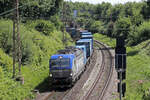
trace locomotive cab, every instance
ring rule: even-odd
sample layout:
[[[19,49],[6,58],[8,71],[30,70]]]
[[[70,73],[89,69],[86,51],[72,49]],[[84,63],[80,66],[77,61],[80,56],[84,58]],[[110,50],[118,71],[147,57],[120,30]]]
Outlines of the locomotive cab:
[[[65,54],[60,54],[56,55],[53,55],[50,60],[50,77],[52,78],[53,82],[55,82],[59,80],[60,81],[59,83],[64,81],[67,82],[71,82],[72,78],[72,62],[74,57],[75,56],[71,54],[65,55],[67,54],[63,55]]]

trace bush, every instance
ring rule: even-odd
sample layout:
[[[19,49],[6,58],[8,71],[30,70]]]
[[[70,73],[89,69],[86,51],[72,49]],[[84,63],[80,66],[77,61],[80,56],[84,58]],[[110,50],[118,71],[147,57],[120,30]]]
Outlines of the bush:
[[[63,24],[59,18],[59,17],[55,15],[56,16],[51,16],[50,19],[52,23],[54,23],[55,26],[57,30],[61,30],[63,26]]]
[[[0,63],[1,69],[0,70],[6,72],[8,72],[7,76],[9,76],[9,73],[12,72],[12,60],[9,56],[5,54],[1,48],[0,49]]]
[[[2,75],[4,75],[3,70],[1,65],[0,67],[0,78],[1,80],[4,76]]]
[[[139,41],[142,41],[146,40],[150,38],[150,21],[146,22],[143,23],[143,24],[138,27],[138,37]]]
[[[114,29],[115,27],[113,35],[116,37],[120,37],[120,36],[125,38],[125,40],[128,36],[131,30],[131,28],[132,24],[130,18],[119,18],[115,24],[115,25]]]
[[[49,33],[53,32],[55,32],[53,31],[57,29],[55,28],[54,24],[49,21],[39,20],[38,22],[37,20],[37,25],[35,27],[36,30],[43,33],[44,35],[48,36],[52,35]]]
[[[91,25],[90,30],[94,33],[103,33],[104,27],[103,26],[103,22],[101,21],[96,21]]]
[[[7,21],[5,20],[0,20],[0,46],[6,53],[10,54],[12,50],[12,29],[13,31],[12,26],[12,21],[8,20]]]
[[[34,21],[30,21],[25,24],[20,23],[21,42],[22,56],[22,69],[21,67],[22,73],[23,78],[24,76],[25,83],[24,85],[20,85],[20,83],[13,80],[12,77],[12,60],[11,55],[12,57],[12,51],[9,52],[11,53],[6,54],[5,50],[9,50],[7,44],[8,44],[12,47],[12,38],[11,33],[12,35],[12,29],[9,33],[9,24],[12,28],[12,21],[0,20],[0,35],[1,33],[0,40],[0,44],[5,43],[7,48],[3,48],[5,47],[0,48],[0,96],[0,100],[14,100],[33,99],[34,95],[31,91],[35,89],[38,85],[44,81],[44,79],[48,77],[49,69],[49,60],[51,55],[57,52],[57,50],[65,48],[61,40],[62,38],[62,32],[60,31],[56,31],[55,29],[51,29],[54,30],[50,32],[50,31],[47,27],[51,26],[49,25],[50,21]],[[44,28],[42,29],[45,29],[49,35],[48,36],[44,34],[43,35],[43,31],[41,32],[38,31],[34,28],[39,24],[37,23],[41,23],[42,22],[44,23]],[[18,65],[16,62],[16,75],[18,75]],[[71,39],[67,33],[67,39]],[[72,44],[71,42],[67,42],[67,44]],[[8,41],[5,40],[5,36],[8,40]],[[54,26],[53,23],[52,26]],[[46,29],[45,28],[46,25]]]
[[[150,39],[150,21],[146,22],[145,22],[140,25],[140,26],[134,28],[136,29],[134,29],[130,32],[128,40],[130,46],[131,45],[136,45],[141,42],[146,40]]]

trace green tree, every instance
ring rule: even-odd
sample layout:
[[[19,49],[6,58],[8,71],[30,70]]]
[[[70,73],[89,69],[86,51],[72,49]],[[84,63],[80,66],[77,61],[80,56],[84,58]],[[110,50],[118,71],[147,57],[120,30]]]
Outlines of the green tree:
[[[102,2],[104,3],[96,5],[96,9],[95,7],[96,11],[95,9],[96,20],[107,20],[104,18],[108,17],[107,14],[108,9],[112,7],[113,6],[109,3]]]
[[[101,21],[96,21],[91,25],[90,30],[94,33],[103,33],[104,28],[103,25],[104,23]]]
[[[19,0],[19,5],[20,15],[23,17],[30,17],[30,19],[33,18],[31,19],[35,19],[43,17],[43,18],[45,17],[47,18],[53,15],[58,14],[59,10],[60,11],[63,1],[64,0]],[[0,0],[0,4],[1,8],[0,9],[0,13],[2,13],[12,9],[14,9],[12,0]],[[9,18],[12,16],[8,16]]]
[[[150,0],[146,0],[148,1],[143,2],[142,10],[141,13],[143,14],[144,18],[145,19],[149,19],[150,13],[150,9],[149,11],[150,7]]]
[[[113,35],[114,23],[112,21],[108,23],[107,30],[107,36],[112,37]]]
[[[115,24],[115,29],[113,30],[115,30],[113,34],[114,34],[115,37],[124,37],[126,40],[131,30],[132,23],[131,22],[130,18],[125,18],[127,17],[123,18],[119,18]]]

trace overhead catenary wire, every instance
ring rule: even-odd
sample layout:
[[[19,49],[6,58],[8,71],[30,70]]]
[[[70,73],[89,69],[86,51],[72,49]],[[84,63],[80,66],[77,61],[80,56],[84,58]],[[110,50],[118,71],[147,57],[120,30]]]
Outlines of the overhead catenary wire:
[[[15,6],[13,9],[8,10],[1,13],[0,12],[0,16],[2,16],[7,15],[11,13],[15,10],[16,10]],[[18,10],[19,9],[29,4],[34,3],[37,1],[35,0],[36,1],[31,1],[27,0],[29,1],[26,3],[23,4],[25,5],[18,6]]]

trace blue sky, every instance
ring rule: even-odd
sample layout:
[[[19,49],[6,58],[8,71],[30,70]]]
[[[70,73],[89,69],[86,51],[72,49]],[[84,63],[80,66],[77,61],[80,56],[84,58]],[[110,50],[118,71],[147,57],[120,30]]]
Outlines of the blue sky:
[[[143,0],[73,0],[70,1],[76,2],[76,1],[81,2],[88,2],[93,4],[102,3],[103,1],[112,3],[113,5],[119,3],[133,2],[135,2],[133,1],[139,2]],[[65,1],[69,1],[71,0],[65,0]]]

